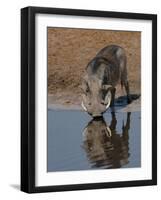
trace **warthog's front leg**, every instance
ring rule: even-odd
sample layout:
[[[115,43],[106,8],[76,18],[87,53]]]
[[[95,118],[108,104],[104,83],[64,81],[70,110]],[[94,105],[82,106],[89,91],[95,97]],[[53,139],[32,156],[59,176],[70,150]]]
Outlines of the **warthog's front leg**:
[[[114,106],[115,94],[116,90],[117,89],[113,87],[111,90],[111,97],[112,95],[110,107]]]

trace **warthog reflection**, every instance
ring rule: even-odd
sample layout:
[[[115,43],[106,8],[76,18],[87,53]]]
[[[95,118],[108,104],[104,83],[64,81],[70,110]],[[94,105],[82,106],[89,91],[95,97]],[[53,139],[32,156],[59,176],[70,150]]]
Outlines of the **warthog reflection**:
[[[84,139],[83,144],[83,148],[85,149],[87,156],[89,160],[92,165],[92,168],[119,168],[127,164],[128,163],[129,153],[129,145],[128,141],[129,137],[130,122],[130,118],[131,112],[127,113],[127,119],[125,125],[123,121],[122,128],[122,133],[118,134],[116,130],[117,122],[116,117],[114,112],[110,114],[112,114],[112,118],[110,126],[107,125],[103,117],[97,118],[90,121],[86,128],[84,130],[83,135]]]

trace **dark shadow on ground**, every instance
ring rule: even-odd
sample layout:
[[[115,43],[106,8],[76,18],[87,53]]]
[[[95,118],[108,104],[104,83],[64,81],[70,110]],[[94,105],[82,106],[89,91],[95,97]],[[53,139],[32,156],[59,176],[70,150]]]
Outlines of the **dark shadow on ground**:
[[[114,104],[115,105],[111,106],[111,112],[114,112],[121,108],[125,108],[129,103],[127,101],[127,96],[125,95],[126,96],[121,96],[115,99]],[[131,94],[130,96],[132,101],[131,102],[130,104],[134,101],[140,98],[141,95],[139,94]]]
[[[124,106],[128,105],[127,98],[126,94],[125,96],[121,96],[115,99],[114,106]],[[135,100],[139,99],[141,95],[139,94],[131,94],[130,96],[132,101],[131,102],[131,103]]]

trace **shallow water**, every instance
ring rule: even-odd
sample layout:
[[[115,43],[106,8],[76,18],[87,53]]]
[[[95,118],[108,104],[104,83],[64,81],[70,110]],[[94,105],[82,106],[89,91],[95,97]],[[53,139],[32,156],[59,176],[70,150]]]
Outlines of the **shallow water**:
[[[56,110],[52,110],[48,109],[48,127],[47,164],[47,171],[50,172],[59,171],[78,170],[118,168],[132,168],[141,166],[141,130],[140,119],[141,115],[140,112],[134,112],[128,113],[122,112],[112,113],[108,112],[104,114],[104,118],[100,118],[93,120],[87,113],[79,111]]]

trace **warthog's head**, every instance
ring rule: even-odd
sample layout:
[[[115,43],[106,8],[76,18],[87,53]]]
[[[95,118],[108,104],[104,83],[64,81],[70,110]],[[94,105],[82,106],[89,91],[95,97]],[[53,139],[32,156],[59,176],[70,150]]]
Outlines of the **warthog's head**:
[[[86,75],[83,79],[82,82],[82,105],[83,109],[87,112],[93,117],[98,117],[102,115],[107,109],[110,105],[111,101],[111,90],[112,86],[103,84],[101,80],[96,77],[94,77]]]

